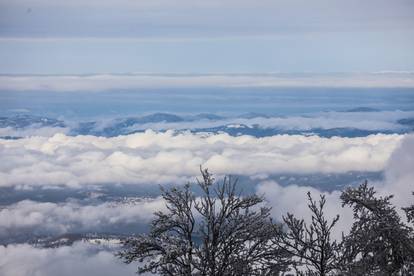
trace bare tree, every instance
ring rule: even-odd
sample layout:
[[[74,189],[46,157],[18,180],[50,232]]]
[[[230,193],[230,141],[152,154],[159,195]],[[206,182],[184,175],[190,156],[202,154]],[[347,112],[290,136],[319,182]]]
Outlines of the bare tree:
[[[126,239],[124,243],[124,250],[117,254],[127,263],[136,261],[140,262],[138,273],[150,272],[166,275],[234,276],[239,275],[279,275],[279,272],[285,270],[288,263],[287,254],[274,247],[270,241],[277,232],[273,229],[281,227],[270,220],[269,208],[260,206],[263,201],[261,197],[254,195],[244,197],[236,191],[237,181],[227,176],[222,183],[216,183],[210,173],[206,170],[201,170],[202,179],[197,183],[203,193],[199,198],[194,195],[189,184],[181,188],[173,188],[169,190],[163,190],[163,197],[166,202],[168,213],[157,212],[151,226],[151,230],[149,234]]]
[[[347,205],[353,208],[354,220],[350,233],[344,240],[345,270],[349,275],[413,275],[408,273],[407,270],[412,268],[414,252],[414,245],[412,237],[412,229],[402,223],[400,218],[393,205],[391,205],[390,200],[393,196],[377,197],[373,187],[368,187],[366,180],[363,184],[356,188],[349,188],[342,193],[341,197],[343,206]]]
[[[325,196],[321,195],[318,202],[313,200],[310,193],[308,191],[308,206],[312,214],[312,219],[309,225],[302,219],[298,219],[289,213],[283,219],[287,229],[283,234],[279,236],[279,244],[284,250],[297,258],[295,264],[299,267],[297,274],[302,275],[317,275],[324,276],[336,270],[340,259],[339,252],[341,244],[331,238],[332,230],[338,221],[340,216],[336,216],[330,223],[325,217],[324,212],[324,208],[326,201]]]

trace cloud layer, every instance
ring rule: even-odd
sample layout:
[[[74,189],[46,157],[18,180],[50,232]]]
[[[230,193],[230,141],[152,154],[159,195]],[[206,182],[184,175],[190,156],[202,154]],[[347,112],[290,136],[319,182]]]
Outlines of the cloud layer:
[[[107,202],[94,205],[83,205],[78,202],[64,202],[58,203],[42,202],[38,202],[27,200],[16,203],[0,209],[0,239],[23,236],[24,235],[59,235],[69,233],[89,233],[93,232],[106,233],[117,230],[122,232],[123,227],[135,225],[137,232],[141,226],[141,230],[148,224],[154,211],[160,210],[164,210],[164,201],[160,198],[154,199],[150,199],[130,200],[126,202]]]
[[[306,135],[313,134],[325,137],[335,136],[352,137],[378,133],[403,133],[410,132],[412,127],[408,124],[402,124],[403,121],[410,121],[414,116],[414,111],[378,111],[374,109],[366,109],[372,112],[316,112],[303,115],[275,116],[262,115],[258,114],[249,116],[242,115],[225,117],[211,114],[187,115],[181,115],[158,113],[145,116],[134,116],[122,118],[102,118],[85,122],[74,120],[59,120],[58,126],[52,124],[44,125],[37,123],[38,120],[53,120],[48,118],[32,116],[13,116],[5,117],[0,127],[0,137],[15,137],[44,136],[49,137],[59,133],[74,135],[90,135],[111,137],[145,131],[149,129],[157,131],[174,130],[190,130],[194,132],[225,132],[235,136],[246,134],[252,135],[257,137],[270,136],[278,134],[302,134]]]
[[[61,127],[37,127],[32,125],[32,126],[22,128],[18,128],[8,127],[0,128],[0,136],[3,137],[9,136],[12,137],[17,137],[38,136],[52,136],[59,133],[69,133],[70,129],[69,128]]]
[[[312,187],[301,187],[294,185],[283,187],[276,182],[272,181],[265,181],[258,186],[257,193],[264,195],[267,201],[272,208],[272,215],[277,219],[279,219],[288,212],[292,213],[299,217],[309,221],[311,217],[307,204],[308,204],[306,193],[311,192],[314,200],[319,198],[319,194],[324,194],[327,201],[325,211],[326,216],[332,219],[338,214],[341,216],[334,233],[335,238],[340,238],[342,233],[349,230],[353,222],[352,209],[346,207],[342,209],[340,197],[341,191],[326,192],[320,191]],[[385,175],[385,180],[368,184],[374,186],[379,196],[395,195],[392,201],[396,208],[404,221],[405,215],[401,208],[411,206],[414,202],[414,196],[410,193],[414,192],[414,188],[413,183],[414,175],[412,167],[414,152],[414,135],[407,135],[403,139],[401,143],[392,154],[384,169]]]
[[[118,275],[133,276],[136,269],[133,265],[128,266],[123,263],[114,256],[113,252],[105,251],[94,245],[87,243],[78,242],[71,246],[67,246],[56,248],[38,248],[25,244],[4,246],[0,246],[0,275],[27,276],[54,276],[58,275],[63,276],[83,275],[96,276],[109,276]]]
[[[184,122],[161,122],[141,124],[136,124],[129,127],[129,131],[150,129],[155,130],[165,130],[172,129],[176,130],[185,129],[192,129],[215,128],[223,126],[235,127],[236,129],[238,126],[257,127],[263,129],[270,128],[284,130],[303,130],[307,131],[318,128],[323,129],[350,128],[373,131],[376,130],[390,130],[388,131],[408,130],[409,128],[396,122],[400,119],[414,117],[414,112],[410,111],[398,111],[358,112],[321,112],[310,114],[306,114],[306,116],[270,117],[240,118],[228,118],[220,120],[203,120]]]
[[[234,0],[225,1],[213,0],[208,2],[183,0],[175,1],[158,0],[148,1],[107,0],[103,1],[53,1],[47,0],[35,1],[20,0],[11,2],[0,2],[3,11],[0,23],[4,25],[0,34],[11,37],[115,37],[174,38],[187,38],[262,35],[280,35],[315,32],[344,31],[373,31],[381,29],[403,30],[413,24],[410,11],[414,9],[410,1],[396,0],[392,2],[382,0],[370,0],[364,1],[350,0],[347,4],[339,0],[328,1],[316,0],[311,3],[301,0],[288,1],[282,0],[266,0],[258,2],[253,0],[238,1]],[[301,18],[293,22],[291,18]]]
[[[27,75],[0,75],[0,90],[11,91],[31,91],[35,90],[48,91],[100,91],[148,88],[200,87],[343,87],[407,87],[411,88],[414,87],[414,73],[410,72],[389,72],[391,73],[339,74],[287,74],[243,75],[162,75],[140,74],[110,75],[86,75],[82,76],[76,75],[45,76]]]
[[[183,183],[198,175],[198,167],[202,165],[219,175],[230,174],[253,175],[279,173],[339,173],[351,171],[382,171],[388,159],[404,135],[374,135],[358,138],[322,138],[317,136],[281,135],[262,138],[247,136],[232,137],[226,134],[209,135],[185,133],[177,134],[172,131],[161,133],[146,131],[147,132],[109,138],[90,136],[78,136],[74,137],[58,134],[51,137],[32,137],[15,140],[0,140],[0,157],[5,162],[0,162],[0,187],[20,187],[38,185],[43,186],[64,185],[74,187],[81,187],[85,185],[122,183],[127,184],[150,185],[157,183]]]
[[[159,199],[139,202],[135,205],[113,205],[113,203],[104,203],[93,206],[82,206],[75,202],[68,202],[55,204],[24,201],[12,205],[0,211],[0,228],[9,231],[22,231],[22,229],[30,229],[62,233],[70,230],[75,226],[90,230],[100,227],[104,227],[116,223],[128,223],[135,220],[149,221],[152,211],[162,208],[163,202]],[[35,276],[64,275],[132,275],[136,268],[132,265],[127,266],[123,264],[113,256],[112,252],[89,243],[77,242],[72,246],[65,246],[57,248],[36,248],[26,244],[0,246],[0,274],[22,276],[31,275]],[[393,135],[377,135],[368,137],[355,139],[329,139],[313,140],[312,145],[323,143],[324,151],[332,150],[340,144],[346,149],[353,148],[353,152],[363,145],[369,145],[374,149],[379,148],[390,147],[388,143],[393,144],[393,149],[382,165],[385,173],[384,181],[370,184],[375,186],[380,195],[395,194],[394,201],[397,207],[402,207],[412,204],[414,199],[411,194],[413,174],[412,168],[414,152],[414,135],[401,136]],[[321,192],[311,187],[301,187],[294,185],[283,187],[272,181],[265,181],[260,184],[256,193],[264,195],[272,209],[273,216],[278,219],[288,211],[293,213],[300,217],[309,218],[306,199],[306,192],[310,190],[315,200]],[[341,218],[334,232],[334,237],[340,237],[342,231],[349,229],[352,218],[351,209],[340,207],[339,190],[329,193],[324,193],[327,198],[326,213],[329,218],[340,213]],[[291,152],[301,152],[299,145],[294,143],[295,139],[300,139],[308,148],[313,146],[307,144],[306,139],[314,139],[318,137],[282,137],[270,137],[274,147],[282,145]],[[128,145],[142,148],[151,145],[160,148],[158,134],[150,132],[142,135],[151,135],[150,142],[140,144],[131,137],[118,137],[117,139],[132,139]],[[76,137],[76,139],[92,139],[96,147],[109,146],[108,139],[93,137]],[[168,137],[170,147],[184,146],[184,142],[176,136]],[[182,135],[188,139],[212,139],[223,145],[223,139],[216,136],[205,138]],[[252,137],[241,137],[244,143],[238,140],[237,146],[253,147],[246,142]],[[60,146],[65,139],[75,139],[70,137],[63,136],[50,138],[60,141]],[[71,146],[79,147],[79,143],[72,142]],[[59,151],[58,147],[52,147],[54,151]],[[43,145],[48,139],[44,138]],[[123,141],[123,148],[127,147]],[[45,146],[44,150],[51,149]],[[377,154],[373,149],[372,154]],[[359,163],[364,159],[359,158]],[[255,164],[253,159],[250,164]]]

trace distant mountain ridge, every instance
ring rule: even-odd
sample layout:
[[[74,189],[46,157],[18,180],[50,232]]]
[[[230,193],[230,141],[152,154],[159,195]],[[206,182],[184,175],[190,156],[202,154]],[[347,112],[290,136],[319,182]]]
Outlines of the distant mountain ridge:
[[[215,114],[205,113],[186,115],[180,115],[168,113],[154,113],[141,116],[133,116],[102,121],[98,120],[94,121],[69,122],[53,118],[27,114],[20,114],[0,117],[0,129],[7,130],[0,132],[0,137],[4,139],[15,139],[22,137],[18,131],[23,130],[45,128],[65,128],[69,130],[68,135],[89,135],[111,137],[141,132],[147,129],[153,129],[157,131],[164,131],[171,129],[178,131],[189,131],[195,133],[226,133],[233,136],[248,135],[256,137],[263,137],[283,134],[294,135],[317,135],[323,137],[331,137],[335,136],[346,137],[361,137],[378,133],[390,134],[395,133],[406,133],[414,131],[414,117],[396,118],[393,122],[399,129],[373,128],[367,129],[349,126],[343,127],[331,123],[328,127],[320,127],[314,123],[302,126],[290,126],[285,122],[279,126],[278,121],[288,121],[290,117],[273,116],[259,113],[245,113],[240,115],[227,117]],[[373,115],[380,111],[367,107],[359,107],[343,111],[347,113],[368,112]],[[305,114],[294,118],[299,119],[303,118],[312,119],[317,123],[320,115]],[[326,117],[320,117],[321,122],[326,119],[335,120],[328,112]],[[7,129],[16,129],[17,133],[8,133]],[[351,122],[355,117],[350,117]],[[270,119],[272,124],[267,124]]]

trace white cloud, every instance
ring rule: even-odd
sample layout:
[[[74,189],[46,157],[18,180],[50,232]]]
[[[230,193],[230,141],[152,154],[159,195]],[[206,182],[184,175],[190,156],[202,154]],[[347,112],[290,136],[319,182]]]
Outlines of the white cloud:
[[[135,266],[123,264],[113,256],[112,252],[101,250],[93,244],[78,242],[71,246],[44,249],[36,248],[26,244],[4,246],[0,246],[0,275],[24,276],[85,275],[134,275]],[[386,167],[386,179],[384,183],[375,183],[380,193],[392,192],[396,194],[397,206],[405,206],[405,202],[401,197],[413,199],[409,193],[412,189],[412,159],[414,155],[414,136],[406,135],[403,139],[401,145],[395,150]],[[265,182],[258,188],[258,193],[263,193],[273,207],[272,213],[277,219],[288,211],[307,218],[309,213],[307,209],[306,192],[311,191],[315,200],[320,192],[314,188],[294,186],[282,187],[274,182]],[[341,219],[334,233],[335,237],[339,237],[340,232],[350,227],[351,217],[349,208],[340,208],[339,191],[330,193],[325,193],[327,198],[326,215],[332,217],[339,212]],[[60,205],[54,206],[26,201],[14,206],[27,207],[34,210],[28,212],[36,213],[39,209],[63,209]],[[99,219],[100,215],[96,216],[93,211],[91,215],[82,216],[87,213],[83,211],[71,210],[77,212],[80,219],[86,221]],[[19,223],[31,222],[30,217],[13,214],[13,216],[18,217]],[[63,213],[59,210],[45,212],[53,217]],[[9,219],[2,217],[0,223],[8,223]],[[108,212],[107,208],[102,208],[102,212]],[[43,208],[46,206],[54,208]]]
[[[131,131],[151,129],[154,130],[163,130],[172,129],[176,130],[191,129],[211,128],[230,125],[245,125],[249,127],[270,128],[276,128],[284,130],[311,130],[315,128],[327,129],[338,128],[354,128],[364,130],[390,130],[392,131],[403,130],[405,127],[397,123],[398,119],[414,117],[414,112],[408,111],[398,111],[360,112],[322,112],[310,114],[306,116],[272,117],[266,118],[262,117],[250,118],[229,118],[221,120],[203,120],[179,122],[163,122],[140,124],[134,125],[128,128]]]
[[[67,127],[44,127],[40,126],[40,127],[35,124],[29,127],[21,128],[16,128],[10,127],[0,128],[0,136],[24,137],[31,136],[52,136],[59,133],[65,133],[63,134],[69,133],[70,129]]]
[[[273,181],[264,181],[257,187],[257,193],[264,196],[267,201],[272,208],[272,215],[277,219],[279,219],[288,212],[295,214],[298,217],[309,221],[311,217],[308,207],[307,192],[311,192],[314,200],[319,198],[319,194],[324,194],[327,201],[325,211],[326,216],[331,219],[338,214],[341,216],[334,233],[335,238],[340,238],[342,232],[346,232],[350,229],[353,220],[351,208],[347,207],[342,208],[340,197],[341,191],[326,192],[320,191],[312,187],[292,185],[284,187]],[[414,172],[413,168],[414,160],[414,135],[408,135],[403,138],[401,145],[396,148],[386,165],[385,169],[385,177],[384,181],[369,183],[369,185],[374,186],[379,196],[394,195],[393,202],[404,220],[405,216],[400,208],[409,206],[414,203],[414,197],[412,193],[414,190],[413,182],[414,178]]]
[[[290,130],[297,131],[310,131],[313,129],[324,129],[349,128],[370,131],[410,131],[410,127],[399,124],[397,120],[414,117],[414,111],[406,111],[396,110],[394,111],[358,112],[324,112],[310,113],[300,116],[276,117],[257,117],[253,118],[231,117],[213,120],[188,118],[181,116],[186,120],[177,122],[167,122],[139,123],[129,126],[121,126],[124,118],[97,118],[91,133],[100,133],[107,129],[113,128],[113,133],[126,134],[149,129],[158,131],[173,130],[200,130],[212,128],[227,127],[240,128],[246,126],[251,128],[268,129],[277,130],[281,132]],[[0,136],[26,137],[31,136],[52,136],[59,133],[69,134],[67,133],[76,134],[79,130],[79,122],[75,121],[65,121],[66,127],[57,127],[41,126],[37,123],[28,126],[16,128],[14,127],[6,127],[0,128]]]
[[[149,223],[155,211],[163,210],[165,205],[162,198],[157,198],[153,199],[141,199],[133,201],[121,202],[107,202],[96,205],[82,205],[77,202],[64,202],[60,203],[42,202],[38,202],[26,200],[4,207],[0,210],[0,237],[4,238],[26,234],[35,235],[58,235],[77,232],[107,232],[113,229],[120,229],[124,226],[133,225],[145,226]]]
[[[385,173],[385,181],[380,187],[380,192],[383,194],[394,194],[393,202],[399,207],[407,207],[414,204],[414,197],[411,192],[414,192],[414,135],[409,135],[403,139],[401,144],[393,153],[386,166]]]
[[[41,249],[25,244],[4,246],[0,246],[0,274],[17,276],[92,275],[132,275],[135,270],[135,265],[125,265],[113,257],[112,252],[102,251],[94,245],[86,243],[76,243],[70,247],[66,246],[58,248]],[[119,213],[107,208],[110,206],[80,207],[73,203],[55,204],[24,201],[11,206],[22,211],[13,210],[6,217],[4,211],[0,212],[0,229],[20,224],[23,228],[25,223],[30,226],[42,224],[47,225],[47,215],[64,227],[74,222],[87,225],[91,225],[100,220],[107,222],[114,218],[116,222],[133,219],[135,215],[146,217],[149,211],[160,207],[157,203],[148,208],[133,211],[134,216],[122,215],[129,212],[123,210]],[[355,147],[356,140],[381,148],[389,146],[381,140],[386,139],[395,140],[391,157],[385,165],[385,181],[371,184],[375,185],[379,194],[387,194],[392,193],[396,195],[394,201],[397,207],[407,206],[414,201],[411,192],[413,190],[412,181],[414,177],[412,168],[414,152],[414,135],[396,136],[377,135],[359,139],[334,139],[339,147],[340,144],[347,149],[352,141]],[[259,186],[258,193],[263,194],[273,207],[272,214],[277,218],[289,211],[300,217],[310,218],[307,208],[306,192],[310,191],[316,200],[320,191],[310,187],[300,187],[295,185],[283,187],[274,182],[266,181]],[[334,233],[335,237],[339,237],[341,231],[346,231],[350,226],[352,217],[350,208],[341,208],[338,190],[331,193],[325,193],[327,198],[326,213],[329,218],[337,214],[341,214],[341,219]],[[152,133],[145,133],[152,138],[148,140],[137,141],[131,137],[119,137],[124,147],[145,148],[160,147],[158,134]],[[301,151],[298,144],[294,143],[295,139],[302,139],[302,143],[306,143],[306,139],[315,137],[295,137],[284,136],[270,138],[274,147],[278,139],[284,138],[283,144],[286,149]],[[183,135],[190,141],[182,140],[176,137],[169,137],[169,146],[183,146],[187,143],[191,143],[197,149],[192,140],[201,138]],[[88,139],[100,148],[112,148],[107,138],[85,137],[76,137],[82,140]],[[335,149],[332,139],[314,140],[311,146],[307,144],[303,147],[311,147],[318,143],[324,144],[324,151]],[[244,144],[239,140],[238,146],[251,147],[245,144],[251,137],[242,137]],[[58,147],[44,147],[47,152],[59,151]],[[225,144],[219,136],[209,137],[221,144]],[[61,142],[71,137],[62,136],[53,138]],[[37,144],[45,143],[46,139],[40,139]],[[79,141],[72,146],[79,147]],[[367,160],[365,166],[371,163]],[[253,159],[250,164],[255,164]],[[122,218],[116,218],[119,214]]]
[[[149,129],[157,131],[174,130],[200,130],[212,128],[217,128],[225,126],[234,128],[247,126],[251,128],[270,129],[281,131],[310,131],[313,129],[324,129],[349,128],[370,131],[410,131],[410,127],[399,124],[397,120],[414,117],[414,111],[403,111],[397,110],[395,111],[359,112],[326,112],[310,113],[303,116],[275,117],[259,117],[251,118],[229,117],[224,119],[212,120],[202,119],[179,121],[181,122],[169,122],[139,123],[130,126],[120,127],[122,119],[111,118],[103,119],[97,119],[96,123],[92,130],[95,133],[102,133],[107,128],[116,128],[115,133],[124,134],[142,131]],[[69,134],[77,134],[80,122],[72,121],[65,122],[68,127],[57,127],[41,126],[38,124],[34,124],[24,127],[17,128],[13,127],[6,127],[0,128],[0,136],[24,137],[35,136],[44,136],[48,137],[60,133]]]
[[[38,248],[25,244],[0,246],[0,275],[17,276],[68,276],[79,275],[98,276],[128,275],[133,276],[137,268],[132,265],[126,265],[114,256],[112,251],[104,251],[95,245],[79,242],[71,246],[67,246],[56,248]]]
[[[188,87],[410,87],[414,87],[414,74],[410,72],[405,73],[373,74],[366,73],[362,74],[329,74],[325,75],[311,74],[276,74],[254,75],[164,75],[147,74],[103,75],[86,75],[82,76],[74,75],[46,76],[0,75],[0,90],[11,91],[32,91],[36,90],[47,91],[104,91],[120,89],[157,88]]]
[[[90,136],[78,136],[74,137],[58,134],[51,137],[32,137],[15,140],[0,140],[0,186],[65,185],[75,187],[91,184],[105,184],[118,183],[148,185],[156,183],[183,183],[199,175],[198,167],[202,165],[218,175],[229,174],[251,175],[281,173],[340,173],[350,171],[382,171],[388,159],[404,135],[374,135],[358,138],[323,138],[315,136],[281,135],[262,138],[247,136],[232,137],[226,134],[209,135],[185,133],[179,134],[169,131],[163,133],[147,132],[110,138]]]
[[[324,211],[325,215],[328,220],[332,220],[336,215],[340,215],[340,219],[333,231],[334,238],[341,239],[342,232],[346,233],[351,225],[352,221],[352,210],[348,208],[341,208],[341,202],[339,197],[341,193],[340,191],[324,192],[312,187],[292,185],[284,187],[273,181],[265,181],[260,184],[257,189],[257,193],[264,196],[267,202],[272,208],[271,212],[273,217],[277,220],[281,220],[288,212],[295,215],[296,217],[305,219],[306,223],[310,223],[312,215],[308,207],[308,203],[307,192],[311,192],[313,200],[319,200],[321,194],[325,195],[326,203]]]

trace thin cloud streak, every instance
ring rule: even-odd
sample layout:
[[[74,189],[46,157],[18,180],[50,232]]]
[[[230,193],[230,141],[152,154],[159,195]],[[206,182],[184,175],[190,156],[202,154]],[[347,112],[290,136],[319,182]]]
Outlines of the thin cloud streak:
[[[414,73],[408,72],[402,72],[400,73],[364,73],[342,74],[312,74],[308,73],[298,74],[258,74],[254,75],[244,74],[225,74],[221,75],[207,74],[194,74],[190,75],[180,74],[165,75],[149,74],[113,74],[89,75],[0,75],[0,90],[9,91],[54,91],[59,92],[82,91],[105,91],[118,89],[123,90],[146,88],[215,87],[333,87],[351,87],[373,88],[374,87],[385,88],[389,87],[414,88]]]

